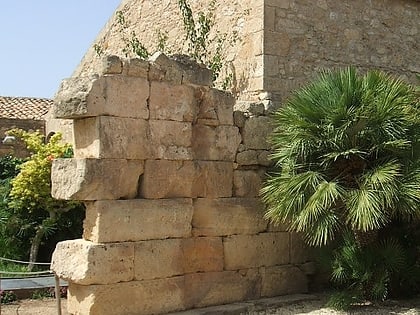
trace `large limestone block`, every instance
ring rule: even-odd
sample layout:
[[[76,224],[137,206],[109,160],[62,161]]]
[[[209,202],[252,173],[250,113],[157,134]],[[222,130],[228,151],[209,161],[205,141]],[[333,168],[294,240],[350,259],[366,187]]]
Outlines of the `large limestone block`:
[[[140,187],[140,197],[151,199],[168,198],[187,197],[191,198],[202,197],[216,198],[217,197],[232,197],[233,162],[222,162],[216,161],[212,162],[202,161],[180,161],[158,160],[147,160],[145,164],[145,172]]]
[[[267,267],[261,268],[262,284],[261,297],[271,297],[281,295],[304,293],[308,292],[308,281],[307,277],[302,270],[295,266],[290,265],[282,266]]]
[[[170,58],[160,52],[157,52],[149,58],[153,66],[158,67],[164,75],[163,80],[178,84],[187,84],[203,86],[210,86],[213,84],[212,73],[205,65],[199,64],[186,55],[174,55]]]
[[[270,118],[265,116],[254,116],[246,120],[242,133],[243,143],[247,149],[268,150],[270,149],[270,145],[267,140],[269,135],[272,131],[272,123]]]
[[[312,253],[312,249],[306,244],[305,243],[302,238],[302,235],[298,233],[291,233],[291,249],[290,253],[291,263],[294,264],[301,264],[307,262],[311,259]]]
[[[183,277],[175,277],[173,278],[161,279],[142,281],[136,281],[107,285],[102,285],[84,286],[70,283],[68,289],[67,307],[69,314],[78,315],[140,315],[161,314],[185,309],[185,300],[184,289],[185,285]]]
[[[234,184],[234,196],[241,197],[255,197],[259,196],[260,188],[261,190],[262,180],[265,174],[264,169],[250,170],[246,170],[238,169],[234,171],[234,176],[233,180]]]
[[[135,248],[135,279],[140,280],[171,277],[188,273],[202,272],[223,271],[223,246],[221,238],[189,238],[187,239],[176,239],[154,240],[136,243]]]
[[[150,149],[149,130],[148,121],[141,119],[124,118],[105,116],[101,116],[93,118],[79,119],[74,121],[75,155],[76,158],[92,158],[125,159],[137,159],[142,160],[151,157]]]
[[[224,198],[214,199],[200,198],[195,200],[193,205],[194,211],[192,222],[193,230],[193,234],[197,236],[223,236],[239,234],[256,234],[266,230],[268,223],[263,217],[264,213],[264,207],[261,201],[257,198]]]
[[[192,124],[188,122],[169,121],[159,120],[150,120],[149,122],[152,154],[156,159],[179,160],[192,160],[193,156],[192,151]]]
[[[59,90],[54,100],[54,116],[57,118],[65,118],[78,119],[86,117],[101,116],[113,116],[148,119],[149,115],[147,100],[149,97],[149,82],[144,78],[123,76],[121,75],[110,75],[97,78],[91,77],[81,77],[71,78],[63,81]]]
[[[257,270],[250,269],[250,270],[201,273],[197,273],[185,275],[185,291],[186,304],[190,307],[201,307],[213,305],[218,305],[259,298],[261,290],[261,279]]]
[[[210,90],[200,89],[203,93],[202,99],[199,105],[199,109],[197,117],[199,123],[203,124],[216,125],[233,125],[233,109],[235,102],[235,98],[230,94],[226,92],[215,89],[208,89]]]
[[[290,245],[289,234],[285,232],[280,232],[278,233],[263,233],[256,235],[235,235],[224,238],[225,270],[234,270],[266,266],[280,265],[289,263],[290,259],[289,257]]]
[[[185,238],[191,236],[191,223],[193,211],[191,199],[153,200],[136,199],[132,200],[100,201],[86,203],[86,218],[84,222],[84,239],[102,243],[113,242],[141,241],[144,240],[174,238]]]
[[[89,241],[79,239],[61,242],[58,243],[52,257],[52,263],[51,268],[59,277],[74,283],[86,285],[97,284],[109,284],[133,280],[134,276],[134,245],[131,243],[95,244]]]
[[[136,160],[110,159],[72,159],[57,159],[53,161],[51,174],[52,188],[51,193],[53,197],[57,199],[74,200],[99,200],[135,198],[137,194],[139,177],[143,173],[144,167],[144,161]]]
[[[197,112],[197,100],[195,90],[193,87],[185,85],[175,85],[164,82],[151,81],[151,86],[150,98],[149,102],[150,119],[163,120],[169,120],[191,122],[195,119]]]
[[[228,126],[224,125],[216,126],[211,126],[198,124],[193,126],[193,150],[194,158],[198,160],[234,161],[238,147],[241,141],[241,137],[239,133],[239,129],[235,126]]]

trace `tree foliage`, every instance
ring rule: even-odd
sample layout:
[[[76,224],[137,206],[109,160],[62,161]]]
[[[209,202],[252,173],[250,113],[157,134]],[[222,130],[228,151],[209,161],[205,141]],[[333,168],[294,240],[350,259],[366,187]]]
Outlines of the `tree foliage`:
[[[270,139],[273,149],[272,158],[275,162],[275,169],[265,182],[261,192],[267,207],[266,217],[273,221],[286,223],[292,231],[300,232],[309,245],[318,246],[330,245],[333,249],[329,262],[332,282],[342,289],[331,297],[330,304],[338,308],[347,308],[353,303],[366,299],[381,300],[387,296],[391,285],[420,289],[420,253],[417,242],[408,242],[398,233],[389,233],[392,226],[404,223],[419,226],[420,212],[420,102],[415,88],[400,80],[378,71],[370,71],[360,76],[353,67],[336,71],[324,71],[312,82],[294,93],[282,108],[273,114],[275,129]],[[413,247],[417,251],[414,255],[410,254]],[[414,237],[412,232],[404,236]]]
[[[40,247],[47,237],[51,237],[61,229],[73,224],[74,233],[81,233],[81,217],[70,221],[65,219],[69,210],[81,211],[83,207],[79,202],[58,200],[54,199],[51,195],[51,165],[54,158],[72,157],[72,149],[70,145],[61,143],[61,137],[60,133],[54,134],[46,143],[42,134],[38,132],[29,132],[19,129],[13,129],[7,133],[23,141],[31,154],[19,167],[19,173],[9,181],[10,187],[4,186],[4,203],[2,209],[2,219],[7,220],[7,224],[3,225],[3,239],[7,241],[17,241],[16,245],[21,244],[24,249],[29,251],[29,260],[35,263]],[[30,239],[30,248],[24,243]]]

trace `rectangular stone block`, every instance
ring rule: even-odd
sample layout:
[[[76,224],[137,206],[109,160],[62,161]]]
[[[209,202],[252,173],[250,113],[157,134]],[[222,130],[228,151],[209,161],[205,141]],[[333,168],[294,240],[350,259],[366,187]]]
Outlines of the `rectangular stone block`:
[[[199,161],[195,163],[198,166],[199,174],[193,185],[194,189],[194,197],[221,198],[232,197],[233,175],[233,162]]]
[[[70,283],[68,289],[67,307],[69,314],[109,315],[123,315],[132,314],[140,315],[161,314],[186,309],[185,302],[184,289],[185,285],[183,277],[175,277],[173,278],[128,282],[106,285],[102,285],[84,286]]]
[[[235,160],[236,153],[241,140],[238,127],[234,126],[228,126],[224,125],[218,126],[212,126],[197,124],[193,128],[193,134],[192,138],[193,142],[193,151],[194,159],[201,160],[231,161]]]
[[[223,271],[223,246],[221,238],[189,238],[187,239],[177,239],[153,240],[136,243],[135,248],[135,280],[141,280],[150,279],[171,277],[188,273],[202,272]]]
[[[261,297],[271,297],[281,295],[295,294],[300,293],[304,293],[308,292],[308,281],[307,277],[302,270],[295,266],[289,265],[285,266],[281,266],[267,267],[261,268],[262,282]]]
[[[149,115],[147,100],[149,97],[149,82],[145,78],[122,76],[124,75],[109,75],[96,78],[91,77],[71,78],[63,81],[59,91],[55,98],[54,116],[57,118],[67,118],[78,119],[87,117],[102,116],[113,116],[148,119]]]
[[[220,197],[232,197],[233,162],[205,161],[180,161],[158,160],[147,160],[145,164],[145,169],[143,179],[140,186],[140,197],[151,199],[186,197],[192,198],[201,197],[215,198]]]
[[[205,273],[197,273],[185,275],[185,291],[186,305],[193,308],[207,306],[224,304],[260,298],[261,288],[261,279],[257,270],[250,269],[237,272],[229,271]]]
[[[197,117],[199,121],[206,121],[212,125],[233,125],[233,108],[235,103],[235,99],[232,95],[225,92],[213,88],[208,90],[203,88],[201,91],[203,94],[201,103],[199,104],[199,108]]]
[[[144,169],[144,161],[138,160],[108,159],[81,159],[70,158],[66,159],[54,159],[52,166],[51,175],[52,186],[51,193],[53,197],[57,199],[74,200],[112,200],[134,198],[137,196],[139,178]]]
[[[261,187],[262,183],[265,173],[264,169],[248,170],[238,169],[234,171],[233,179],[234,187],[233,186],[234,192],[234,196],[239,197],[258,197]]]
[[[110,284],[125,281],[130,281],[134,279],[134,245],[131,243],[95,244],[89,241],[79,239],[77,240],[71,240],[58,243],[52,257],[52,262],[51,269],[61,278],[74,283],[86,285],[97,284]]]
[[[270,118],[265,116],[258,116],[254,117],[251,117],[245,121],[245,125],[242,131],[242,139],[246,150],[251,149],[270,150],[271,146],[267,141],[269,136],[273,129],[272,122]]]
[[[84,239],[102,243],[113,242],[140,241],[154,239],[179,238],[191,237],[192,203],[191,199],[153,200],[136,199],[134,200],[102,201],[90,202],[86,202],[86,218],[84,222]]]
[[[286,264],[290,262],[289,254],[290,246],[289,234],[285,232],[280,232],[278,233],[263,233],[256,235],[237,235],[226,237],[224,239],[225,270],[234,270],[251,268],[265,266],[270,266]]]
[[[263,217],[264,213],[264,206],[258,198],[226,198],[214,199],[201,198],[194,200],[193,206],[194,210],[192,222],[193,230],[193,234],[197,236],[223,236],[239,234],[256,234],[266,230],[268,223]]]
[[[143,160],[150,157],[150,144],[148,134],[149,129],[148,122],[142,119],[123,118],[107,116],[99,116],[99,117],[74,120],[75,158],[92,158],[125,159],[136,159]]]
[[[290,233],[291,244],[290,255],[291,263],[294,264],[301,264],[307,262],[311,259],[312,253],[312,248],[311,248],[306,244],[305,243],[302,238],[302,235],[298,233]]]
[[[152,154],[156,159],[179,160],[192,160],[193,156],[192,151],[192,124],[188,122],[169,121],[161,120],[150,120],[149,122]]]
[[[193,87],[185,85],[176,85],[163,82],[152,81],[151,84],[150,100],[149,101],[150,119],[165,120],[170,120],[188,122],[192,122],[196,116],[197,110],[197,100],[195,96],[195,90]]]

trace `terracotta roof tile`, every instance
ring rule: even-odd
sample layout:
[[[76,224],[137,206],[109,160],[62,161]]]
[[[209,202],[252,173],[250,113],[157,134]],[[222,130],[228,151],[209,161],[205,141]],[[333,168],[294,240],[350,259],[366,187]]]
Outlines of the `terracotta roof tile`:
[[[44,116],[53,105],[53,100],[45,98],[18,97],[8,97],[0,96],[0,118],[15,119],[26,119],[43,120]]]

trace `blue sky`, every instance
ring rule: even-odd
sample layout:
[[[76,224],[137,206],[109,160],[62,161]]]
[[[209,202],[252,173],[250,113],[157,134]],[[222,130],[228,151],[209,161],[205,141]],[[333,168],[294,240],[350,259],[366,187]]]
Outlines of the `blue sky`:
[[[70,76],[98,34],[117,7],[121,0],[14,0],[10,1],[0,0],[0,96],[20,96],[52,98],[60,85],[61,80]]]

